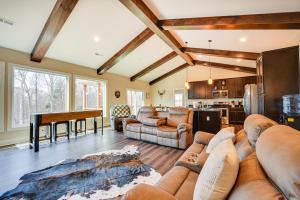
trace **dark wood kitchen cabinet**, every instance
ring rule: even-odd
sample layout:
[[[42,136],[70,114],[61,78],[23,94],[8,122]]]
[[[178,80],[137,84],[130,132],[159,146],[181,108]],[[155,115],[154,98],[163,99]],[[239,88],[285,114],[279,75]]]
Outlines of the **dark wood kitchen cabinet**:
[[[263,52],[261,57],[257,59],[258,89],[258,103],[259,113],[264,115],[278,122],[283,111],[282,96],[290,94],[299,94],[300,73],[299,50],[299,46],[285,48]]]
[[[229,108],[229,123],[232,124],[243,124],[246,116],[243,108]]]
[[[220,111],[216,110],[194,110],[193,125],[193,131],[194,135],[197,131],[203,131],[212,133],[216,134],[221,128],[221,120]]]
[[[243,98],[244,92],[244,87],[247,83],[248,84],[256,83],[256,76],[249,76],[251,77],[246,77],[234,78],[226,79],[214,80],[214,83],[210,86],[207,81],[190,82],[190,88],[188,91],[188,98],[191,99],[211,99],[213,98],[212,93],[213,90],[228,90],[228,97],[231,98]]]

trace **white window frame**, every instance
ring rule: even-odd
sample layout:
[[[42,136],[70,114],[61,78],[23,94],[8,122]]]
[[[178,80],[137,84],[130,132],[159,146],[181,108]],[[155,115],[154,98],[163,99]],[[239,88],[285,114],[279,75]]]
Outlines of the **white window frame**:
[[[74,75],[73,88],[74,88],[73,92],[74,104],[74,110],[76,111],[76,81],[78,79],[90,81],[94,81],[100,83],[100,82],[104,82],[105,86],[104,90],[103,107],[103,117],[106,117],[107,115],[107,80],[101,79],[99,79],[88,77],[78,75]]]
[[[5,94],[4,96],[5,88],[5,62],[0,62],[0,87],[1,85],[0,90],[0,132],[4,132],[4,102],[5,100],[4,98]]]
[[[131,105],[129,105],[128,98],[128,91],[142,92],[143,94],[143,105],[142,106],[146,105],[145,104],[145,94],[146,94],[144,90],[135,89],[129,88],[127,88],[126,91],[126,101],[129,106],[131,110],[131,113],[131,114],[135,114],[133,113],[134,111],[132,109],[133,109]],[[137,109],[136,114],[135,112],[136,116],[138,114],[138,110]]]
[[[186,105],[186,90],[183,88],[174,88],[173,91],[173,104],[175,107],[175,92],[180,90],[181,92],[182,90],[183,98],[183,102],[181,103],[183,103],[182,107],[185,107]]]
[[[28,66],[10,63],[9,66],[10,70],[11,68],[10,75],[10,99],[8,100],[10,104],[9,109],[9,116],[7,121],[8,125],[8,131],[23,130],[25,130],[29,128],[29,123],[28,126],[20,127],[16,127],[14,128],[12,122],[13,124],[13,118],[12,120],[13,115],[12,112],[13,112],[14,92],[14,71],[15,69],[26,70],[40,73],[44,73],[56,75],[65,76],[67,79],[67,85],[66,104],[66,108],[67,108],[66,112],[70,111],[70,85],[71,75],[67,73],[59,72],[46,69],[37,68]]]

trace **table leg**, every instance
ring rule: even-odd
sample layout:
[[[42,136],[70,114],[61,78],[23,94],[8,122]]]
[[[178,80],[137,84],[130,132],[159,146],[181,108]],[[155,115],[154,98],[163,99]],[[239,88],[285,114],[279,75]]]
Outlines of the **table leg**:
[[[35,123],[34,126],[34,151],[37,152],[39,151],[39,127],[38,123]]]
[[[103,136],[103,110],[101,113],[101,132]]]
[[[29,143],[29,148],[32,149],[33,141],[33,123],[30,123],[30,128],[29,141],[30,145]]]
[[[97,131],[97,120],[95,116],[94,118],[94,132],[96,135]]]

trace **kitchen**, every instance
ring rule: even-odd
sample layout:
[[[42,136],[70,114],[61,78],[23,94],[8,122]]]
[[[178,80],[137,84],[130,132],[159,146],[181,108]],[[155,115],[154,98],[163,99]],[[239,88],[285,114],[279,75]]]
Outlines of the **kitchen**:
[[[220,130],[222,126],[243,124],[246,114],[249,113],[251,108],[256,110],[251,112],[257,112],[257,106],[257,102],[254,102],[256,98],[248,99],[256,96],[255,86],[256,82],[256,76],[247,76],[249,77],[244,77],[224,79],[214,80],[212,84],[209,84],[208,81],[189,82],[190,87],[188,91],[188,106],[194,109],[194,132],[198,131],[198,130],[217,133]],[[251,104],[255,106],[250,107]]]

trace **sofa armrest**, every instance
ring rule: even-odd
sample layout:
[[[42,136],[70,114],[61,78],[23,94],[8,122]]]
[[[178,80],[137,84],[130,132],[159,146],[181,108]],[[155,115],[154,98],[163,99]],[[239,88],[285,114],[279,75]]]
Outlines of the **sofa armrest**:
[[[148,126],[152,126],[157,127],[163,125],[167,124],[166,123],[166,118],[152,117],[146,117],[148,118],[143,118],[141,123],[144,125]]]
[[[202,144],[207,145],[210,141],[210,140],[216,135],[211,133],[200,131],[196,132],[196,133],[194,137],[194,143]]]
[[[125,122],[126,126],[127,124],[136,123],[141,123],[137,120],[132,118],[123,118],[123,125]]]
[[[145,184],[139,184],[134,187],[134,188],[130,190],[123,196],[122,200],[176,200],[176,198],[167,192],[157,187]]]
[[[177,127],[177,130],[179,134],[186,132],[188,132],[192,129],[192,125],[187,123],[179,123]]]

